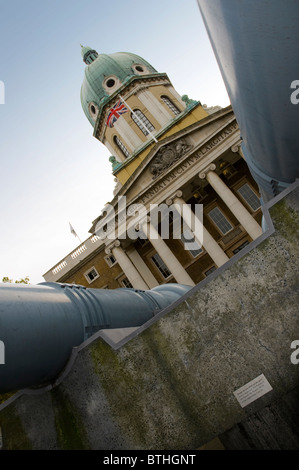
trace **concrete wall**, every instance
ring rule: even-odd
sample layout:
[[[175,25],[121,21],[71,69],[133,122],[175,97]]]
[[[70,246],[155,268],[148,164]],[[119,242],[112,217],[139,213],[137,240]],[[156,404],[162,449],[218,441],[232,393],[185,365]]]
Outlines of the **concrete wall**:
[[[125,331],[104,331],[76,351],[68,369],[59,379],[56,387],[39,394],[22,394],[11,402],[7,401],[0,406],[0,422],[4,449],[148,449],[188,450],[200,448],[217,436],[225,449],[258,448],[299,448],[299,431],[297,423],[290,416],[298,416],[299,366],[291,363],[291,342],[299,339],[299,271],[298,267],[299,249],[297,228],[299,219],[299,185],[295,185],[268,205],[274,227],[268,222],[269,231],[198,285],[179,302],[139,329],[129,331],[129,336],[118,341],[115,335],[125,335]],[[272,387],[270,391],[242,409],[233,392],[249,382],[263,373]]]

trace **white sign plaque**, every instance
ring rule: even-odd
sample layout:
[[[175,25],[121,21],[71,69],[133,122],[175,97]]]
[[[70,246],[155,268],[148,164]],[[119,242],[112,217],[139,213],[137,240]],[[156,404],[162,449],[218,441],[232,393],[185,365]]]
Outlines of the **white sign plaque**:
[[[242,408],[243,408],[262,396],[272,390],[272,388],[268,381],[262,373],[261,375],[257,377],[240,388],[234,392],[235,396]]]

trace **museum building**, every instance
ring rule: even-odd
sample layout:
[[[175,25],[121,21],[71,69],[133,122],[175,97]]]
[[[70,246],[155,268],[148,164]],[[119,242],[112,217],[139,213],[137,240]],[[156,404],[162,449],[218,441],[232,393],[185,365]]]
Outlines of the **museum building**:
[[[165,283],[173,282],[194,286],[262,234],[262,213],[258,187],[251,175],[241,150],[241,136],[232,108],[208,107],[184,95],[180,96],[174,88],[166,73],[159,73],[147,61],[135,54],[123,52],[108,54],[99,54],[89,47],[82,47],[82,56],[86,67],[81,92],[81,102],[85,115],[94,129],[93,134],[109,151],[115,183],[113,198],[91,224],[90,237],[43,275],[45,281],[77,284],[89,287],[112,289],[122,287],[146,290]]]

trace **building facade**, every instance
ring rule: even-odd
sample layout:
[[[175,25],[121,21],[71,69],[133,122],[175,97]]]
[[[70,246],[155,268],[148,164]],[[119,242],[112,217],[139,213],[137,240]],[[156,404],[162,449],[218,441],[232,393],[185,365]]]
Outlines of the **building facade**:
[[[174,282],[193,286],[224,264],[239,251],[262,234],[260,195],[242,154],[240,133],[232,108],[208,108],[199,102],[178,94],[165,73],[159,73],[141,57],[130,53],[100,54],[88,47],[82,47],[82,54],[86,67],[81,92],[82,107],[94,130],[94,136],[112,152],[110,159],[116,183],[113,199],[92,224],[90,237],[45,274],[44,280],[111,289],[125,287],[140,289],[150,289],[160,284]]]

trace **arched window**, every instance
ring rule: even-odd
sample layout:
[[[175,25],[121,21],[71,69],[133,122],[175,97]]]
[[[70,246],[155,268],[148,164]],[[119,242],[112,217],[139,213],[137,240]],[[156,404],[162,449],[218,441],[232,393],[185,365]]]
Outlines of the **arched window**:
[[[171,99],[166,96],[161,96],[161,98],[163,101],[174,114],[177,115],[181,113],[181,112],[174,104],[171,100]]]
[[[114,141],[117,146],[121,151],[124,154],[125,158],[129,158],[130,157],[130,153],[121,141],[117,136],[114,136]]]
[[[136,109],[132,114],[131,112],[131,117],[132,119],[143,133],[144,135],[148,135],[150,131],[151,132],[154,131],[155,127],[153,125],[142,112],[138,109]]]

